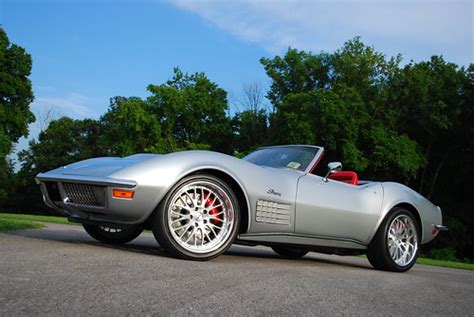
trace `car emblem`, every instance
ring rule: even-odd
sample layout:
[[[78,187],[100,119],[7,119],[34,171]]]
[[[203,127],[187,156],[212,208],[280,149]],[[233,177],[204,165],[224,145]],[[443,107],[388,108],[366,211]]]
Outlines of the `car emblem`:
[[[268,188],[267,193],[270,194],[281,197],[281,193],[278,192],[273,189],[269,189]]]

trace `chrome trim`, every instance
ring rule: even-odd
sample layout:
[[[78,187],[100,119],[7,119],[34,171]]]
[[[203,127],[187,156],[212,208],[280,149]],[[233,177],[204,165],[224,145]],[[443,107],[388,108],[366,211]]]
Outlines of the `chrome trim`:
[[[448,228],[446,226],[442,225],[433,225],[435,229],[441,232],[444,231],[448,231]]]
[[[338,238],[318,236],[306,235],[280,232],[282,233],[261,233],[241,234],[237,237],[240,240],[256,242],[282,243],[286,244],[305,245],[344,248],[359,249],[363,250],[367,249],[367,246],[358,241],[351,239]]]
[[[36,180],[38,182],[51,181],[66,182],[79,183],[83,183],[93,185],[99,185],[120,187],[133,188],[138,184],[135,181],[102,177],[85,176],[77,175],[55,174],[51,176],[45,174],[47,173],[41,173],[37,175]]]
[[[330,175],[337,172],[342,171],[342,163],[340,162],[329,162],[327,168],[328,166],[328,171],[326,175],[322,178],[324,182],[328,182],[328,179]]]

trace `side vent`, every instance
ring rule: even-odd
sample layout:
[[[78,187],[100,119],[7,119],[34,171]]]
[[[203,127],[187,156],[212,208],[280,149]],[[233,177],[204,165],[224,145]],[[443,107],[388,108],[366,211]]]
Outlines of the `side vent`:
[[[270,201],[262,200],[258,200],[256,210],[256,222],[286,225],[290,225],[290,210],[291,206],[286,204],[282,204]]]

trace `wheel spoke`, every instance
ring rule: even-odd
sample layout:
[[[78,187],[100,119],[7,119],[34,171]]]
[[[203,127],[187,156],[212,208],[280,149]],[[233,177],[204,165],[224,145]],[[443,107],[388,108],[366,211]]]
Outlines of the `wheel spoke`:
[[[177,231],[178,230],[182,229],[187,228],[192,225],[191,224],[189,221],[188,223],[187,223],[183,225],[178,227],[174,227],[173,229]]]
[[[182,233],[179,237],[181,240],[189,230],[188,230],[191,225],[187,225],[189,226],[184,226],[183,230],[184,229]]]
[[[215,238],[217,235],[217,234],[213,228],[213,226],[211,226],[208,224],[207,223],[207,227],[211,230],[214,235]]]
[[[218,199],[217,195],[213,195],[215,196],[211,204],[209,205],[214,208],[216,207],[214,205],[216,201]]]
[[[210,242],[211,240],[211,239],[208,234],[206,230],[204,230],[204,233],[207,238],[207,241]]]

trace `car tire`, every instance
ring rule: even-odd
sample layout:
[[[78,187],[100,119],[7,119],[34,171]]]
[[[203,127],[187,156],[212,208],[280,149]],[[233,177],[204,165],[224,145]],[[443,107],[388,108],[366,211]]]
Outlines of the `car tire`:
[[[133,240],[139,236],[143,232],[143,228],[140,226],[123,227],[101,226],[97,225],[83,224],[83,227],[88,234],[95,239],[101,242],[112,244],[124,244],[129,242]]]
[[[231,245],[237,236],[240,220],[240,211],[238,201],[232,189],[221,179],[209,174],[197,174],[186,177],[180,181],[169,191],[160,204],[154,214],[152,225],[153,234],[161,247],[167,252],[181,259],[202,261],[212,259],[224,253]]]
[[[406,209],[397,207],[392,210],[384,220],[380,226],[368,247],[367,253],[367,257],[372,266],[377,269],[381,270],[397,272],[404,272],[409,270],[415,263],[418,255],[420,243],[420,234],[419,226],[412,212]]]
[[[295,259],[300,258],[306,255],[308,252],[307,250],[290,247],[278,246],[271,246],[272,250],[276,253],[282,257],[287,258]]]

